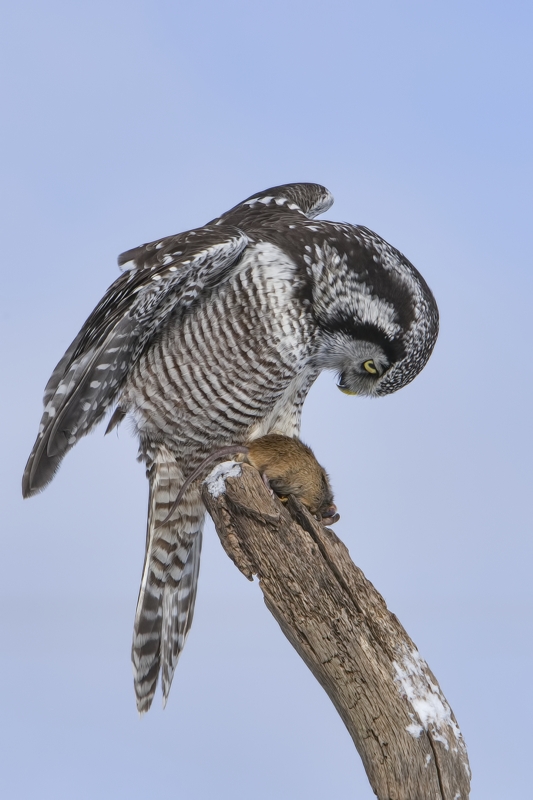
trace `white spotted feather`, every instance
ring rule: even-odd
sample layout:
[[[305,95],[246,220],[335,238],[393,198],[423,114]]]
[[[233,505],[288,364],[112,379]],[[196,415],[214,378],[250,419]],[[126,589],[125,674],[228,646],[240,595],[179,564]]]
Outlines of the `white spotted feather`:
[[[125,273],[111,286],[57,366],[45,389],[45,405],[38,438],[28,462],[23,479],[23,496],[30,496],[43,489],[52,478],[66,452],[101,419],[115,398],[126,376],[149,340],[177,307],[185,309],[191,306],[201,294],[227,279],[235,262],[248,243],[247,237],[237,229],[219,228],[214,232],[209,228],[194,242],[201,249],[194,249],[184,241],[180,254],[170,263],[153,265],[147,278],[142,266]],[[173,244],[181,237],[170,237]]]

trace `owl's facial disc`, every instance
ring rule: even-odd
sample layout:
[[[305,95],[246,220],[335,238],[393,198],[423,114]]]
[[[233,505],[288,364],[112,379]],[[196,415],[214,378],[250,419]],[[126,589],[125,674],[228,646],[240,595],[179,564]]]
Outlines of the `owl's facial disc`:
[[[339,377],[338,387],[344,394],[370,396],[375,395],[381,378],[386,372],[390,366],[390,361],[380,346],[374,343],[360,341],[353,342],[350,350],[351,352],[344,357]]]
[[[380,343],[362,338],[357,338],[349,333],[336,331],[324,337],[322,341],[322,346],[314,358],[314,365],[320,369],[334,370],[338,375],[338,387],[342,392],[352,395],[374,396],[378,395],[381,381],[394,362],[389,351],[385,352],[384,346]]]

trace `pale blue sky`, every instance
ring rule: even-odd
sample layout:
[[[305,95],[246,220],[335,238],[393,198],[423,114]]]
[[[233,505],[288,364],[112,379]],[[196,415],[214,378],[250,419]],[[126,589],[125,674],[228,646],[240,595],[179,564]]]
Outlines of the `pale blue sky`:
[[[104,440],[102,427],[76,447],[45,494],[22,503],[19,480],[38,427],[43,387],[54,365],[106,288],[117,276],[116,255],[137,244],[202,224],[257,190],[296,180],[322,182],[337,199],[327,218],[366,224],[401,250],[419,268],[436,294],[443,322],[434,356],[416,381],[398,394],[375,402],[346,397],[335,389],[333,376],[321,377],[305,405],[303,436],[330,471],[342,519],[335,529],[411,635],[438,678],[464,732],[472,763],[474,800],[528,797],[530,785],[533,650],[531,619],[531,297],[533,10],[530,2],[389,2],[364,0],[229,2],[30,2],[4,3],[0,33],[2,88],[2,348],[3,388],[2,465],[3,527],[0,548],[0,671],[4,690],[0,748],[2,796],[14,799],[135,800],[162,793],[169,797],[370,800],[373,796],[352,742],[326,696],[281,634],[263,604],[258,586],[247,582],[226,557],[211,526],[207,530],[196,618],[164,713],[158,698],[147,718],[137,719],[129,660],[132,624],[144,548],[146,485],[127,426]]]

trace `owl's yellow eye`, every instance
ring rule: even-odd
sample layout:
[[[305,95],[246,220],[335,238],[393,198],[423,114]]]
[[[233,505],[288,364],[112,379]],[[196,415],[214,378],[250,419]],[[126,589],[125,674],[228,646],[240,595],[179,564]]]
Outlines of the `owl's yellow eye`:
[[[364,369],[370,374],[374,375],[378,374],[378,371],[373,360],[369,359],[370,360],[366,360],[363,364]]]

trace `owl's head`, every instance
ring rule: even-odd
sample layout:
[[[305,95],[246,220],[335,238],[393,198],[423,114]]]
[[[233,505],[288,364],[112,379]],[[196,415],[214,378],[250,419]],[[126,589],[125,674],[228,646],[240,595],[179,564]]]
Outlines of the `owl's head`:
[[[338,375],[338,388],[347,395],[375,396],[382,393],[379,389],[385,376],[397,361],[395,354],[391,352],[391,348],[365,338],[357,339],[338,333],[330,339],[330,355],[334,355],[332,359],[336,362],[334,368]],[[330,368],[334,365],[330,359]]]
[[[316,259],[305,259],[313,274],[313,305],[321,333],[314,361],[319,369],[334,370],[338,376],[338,388],[349,395],[382,396],[398,390],[413,380],[427,363],[437,339],[439,318],[436,302],[424,279],[405,257],[373,232],[359,226],[336,226],[340,234],[339,244],[351,240],[348,247],[338,248],[328,243],[316,248]]]
[[[359,329],[350,334],[340,330],[328,332],[322,339],[320,351],[315,359],[316,367],[336,371],[338,379],[337,386],[344,394],[375,397],[389,394],[403,387],[416,377],[426,363],[432,350],[432,344],[424,348],[412,347],[405,351],[397,340],[386,340],[381,329],[376,325],[355,326]]]

